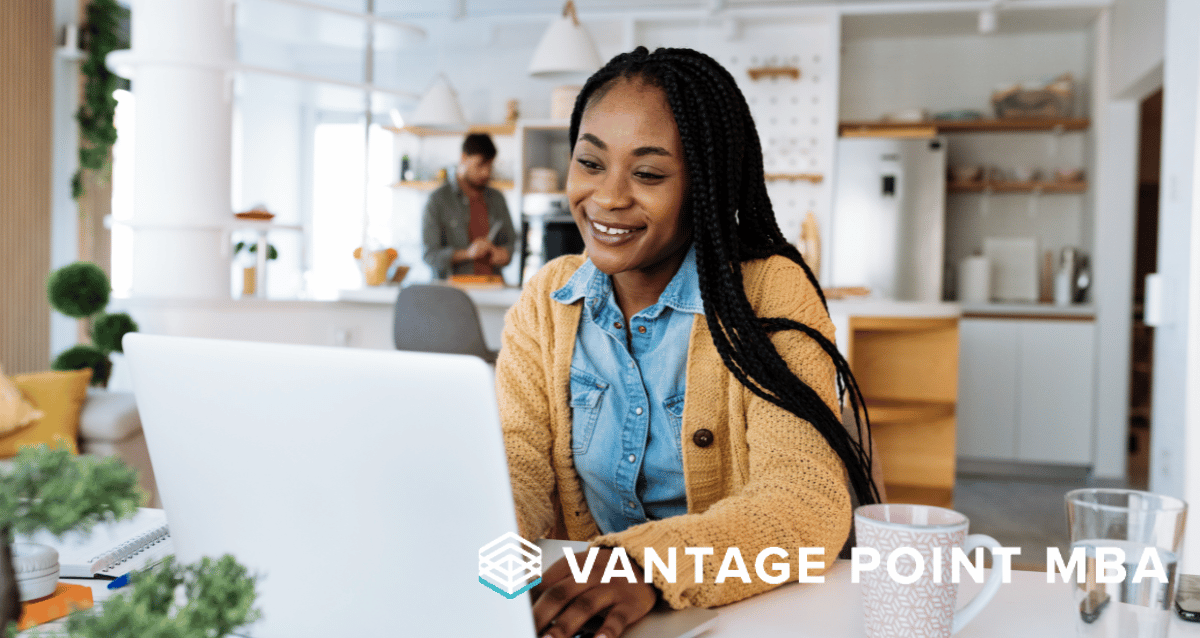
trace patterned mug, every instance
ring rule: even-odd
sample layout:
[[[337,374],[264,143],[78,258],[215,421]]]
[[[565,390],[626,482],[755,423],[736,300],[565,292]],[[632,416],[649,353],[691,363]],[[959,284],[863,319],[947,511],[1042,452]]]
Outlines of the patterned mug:
[[[858,548],[870,548],[878,552],[878,565],[873,569],[861,571],[866,634],[870,638],[947,638],[958,631],[977,615],[995,594],[1001,583],[1002,569],[993,568],[982,590],[964,607],[956,611],[957,585],[953,563],[954,547],[969,555],[978,547],[999,548],[999,542],[983,534],[967,535],[968,519],[961,513],[940,507],[902,504],[877,504],[858,507],[854,513]],[[961,578],[972,578],[967,571],[961,570]],[[919,575],[917,553],[921,558]]]

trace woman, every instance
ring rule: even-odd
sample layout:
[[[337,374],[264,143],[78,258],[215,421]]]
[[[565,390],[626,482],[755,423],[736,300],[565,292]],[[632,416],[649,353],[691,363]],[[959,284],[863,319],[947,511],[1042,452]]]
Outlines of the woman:
[[[689,49],[638,50],[617,56],[586,82],[576,102],[570,125],[571,153],[566,195],[587,252],[554,260],[535,275],[508,316],[497,371],[499,400],[521,536],[563,536],[602,547],[588,583],[575,583],[562,559],[545,572],[533,611],[540,635],[567,638],[594,615],[608,614],[596,635],[614,638],[649,611],[659,596],[675,608],[727,604],[773,587],[756,576],[752,561],[764,547],[787,549],[793,579],[797,574],[797,547],[822,547],[826,567],[844,544],[851,526],[849,486],[862,504],[877,500],[870,478],[870,457],[840,423],[840,392],[849,389],[856,408],[860,400],[847,366],[833,344],[833,329],[818,284],[795,248],[780,234],[765,187],[761,149],[747,104],[729,73],[708,56]],[[653,584],[599,580],[615,546],[639,562],[648,546],[664,557],[676,547],[680,577],[672,584],[656,571]],[[750,581],[714,582],[728,547],[737,547],[750,564]],[[685,547],[712,547],[712,558],[684,554]],[[701,584],[691,579],[697,560],[703,560]]]

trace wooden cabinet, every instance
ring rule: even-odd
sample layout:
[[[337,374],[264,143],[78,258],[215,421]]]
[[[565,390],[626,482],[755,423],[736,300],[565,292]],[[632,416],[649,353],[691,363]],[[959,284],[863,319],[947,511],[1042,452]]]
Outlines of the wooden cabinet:
[[[1074,465],[1092,465],[1094,398],[1094,324],[1091,320],[966,318],[961,321],[960,384],[957,413],[959,426],[958,454],[965,459]]]
[[[877,455],[883,466],[888,501],[952,507],[955,475],[956,403],[958,392],[958,319],[954,317],[851,317],[848,324],[850,335],[847,357],[867,403]]]

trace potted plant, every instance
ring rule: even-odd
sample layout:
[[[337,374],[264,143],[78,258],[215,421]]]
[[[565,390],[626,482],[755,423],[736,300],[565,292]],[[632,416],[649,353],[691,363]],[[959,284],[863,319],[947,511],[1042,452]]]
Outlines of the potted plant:
[[[90,319],[92,344],[79,344],[68,349],[58,355],[51,364],[53,370],[73,370],[89,368],[93,371],[92,384],[103,387],[107,385],[112,369],[111,353],[123,353],[121,340],[126,333],[138,331],[137,323],[126,313],[109,313],[103,312],[109,301],[111,286],[108,277],[100,267],[93,263],[80,261],[73,263],[53,271],[47,279],[47,294],[50,305],[56,310],[69,317],[80,319]]]
[[[64,447],[52,450],[42,446],[28,446],[15,457],[13,470],[0,471],[0,638],[14,636],[19,615],[18,588],[10,552],[14,534],[29,534],[43,529],[57,535],[76,530],[85,531],[101,521],[112,521],[131,516],[145,496],[137,487],[137,473],[114,457],[102,459],[74,455]],[[128,592],[107,601],[100,612],[73,613],[66,623],[66,635],[76,638],[133,638],[142,636],[221,637],[257,619],[259,613],[253,609],[256,578],[228,555],[216,560],[207,558],[190,565],[180,565],[169,560],[153,568],[133,574]]]
[[[242,296],[254,296],[257,291],[257,267],[252,260],[251,265],[243,266],[243,283]],[[245,250],[247,255],[253,258],[257,256],[258,244],[254,242],[238,241],[234,247],[234,259]],[[267,254],[266,259],[270,261],[278,258],[278,250],[272,245],[267,243]]]

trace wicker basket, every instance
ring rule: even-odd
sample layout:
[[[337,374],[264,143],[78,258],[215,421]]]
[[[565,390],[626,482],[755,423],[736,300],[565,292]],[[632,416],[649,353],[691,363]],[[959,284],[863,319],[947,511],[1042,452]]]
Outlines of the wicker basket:
[[[998,118],[1005,119],[1060,118],[1071,117],[1075,84],[1071,74],[1065,74],[1041,88],[1027,88],[1016,86],[993,92],[992,103]]]

